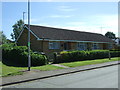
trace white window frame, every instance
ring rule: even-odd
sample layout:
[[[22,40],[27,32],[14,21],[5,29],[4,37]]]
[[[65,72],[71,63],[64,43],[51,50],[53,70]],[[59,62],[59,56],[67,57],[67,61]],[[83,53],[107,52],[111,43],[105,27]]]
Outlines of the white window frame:
[[[80,50],[87,50],[87,44],[85,43],[78,42],[77,45],[77,49]]]
[[[49,42],[49,49],[60,49],[60,42]]]

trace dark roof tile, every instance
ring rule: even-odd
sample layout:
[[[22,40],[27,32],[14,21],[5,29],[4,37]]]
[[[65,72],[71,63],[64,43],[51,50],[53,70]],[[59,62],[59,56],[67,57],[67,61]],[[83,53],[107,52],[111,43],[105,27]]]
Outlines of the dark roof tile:
[[[106,37],[101,34],[94,33],[88,32],[78,31],[63,29],[58,28],[48,27],[42,26],[30,25],[30,28],[34,34],[35,34],[40,38],[49,38],[51,40],[73,40],[84,41],[88,41],[103,42],[114,42],[112,40]],[[28,26],[27,24],[26,26]]]

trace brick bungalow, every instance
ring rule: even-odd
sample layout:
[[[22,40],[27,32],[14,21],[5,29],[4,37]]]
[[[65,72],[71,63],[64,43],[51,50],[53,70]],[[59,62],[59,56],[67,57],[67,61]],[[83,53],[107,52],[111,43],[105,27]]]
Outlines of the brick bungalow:
[[[114,47],[114,42],[110,39],[106,37],[101,34],[86,32],[70,30],[57,28],[49,27],[42,26],[30,25],[31,41],[31,49],[35,51],[42,52],[46,53],[46,55],[49,55],[53,53],[54,52],[59,52],[65,50],[87,50],[104,49],[113,49]],[[27,46],[27,41],[28,41],[27,39],[28,35],[27,37],[28,31],[28,25],[24,25],[24,30],[22,31],[21,32],[17,40],[17,44],[21,46]]]

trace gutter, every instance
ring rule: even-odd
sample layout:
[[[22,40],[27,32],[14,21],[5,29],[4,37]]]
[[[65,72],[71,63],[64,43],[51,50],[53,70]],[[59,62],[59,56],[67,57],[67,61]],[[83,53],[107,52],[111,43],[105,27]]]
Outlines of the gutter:
[[[111,42],[102,42],[90,41],[85,41],[73,40],[56,40],[48,39],[44,39],[45,42],[46,41],[58,41],[71,42],[84,42],[88,43],[86,42],[97,43],[107,43],[112,44],[110,43],[114,44]],[[36,40],[42,41],[43,39],[39,38]]]

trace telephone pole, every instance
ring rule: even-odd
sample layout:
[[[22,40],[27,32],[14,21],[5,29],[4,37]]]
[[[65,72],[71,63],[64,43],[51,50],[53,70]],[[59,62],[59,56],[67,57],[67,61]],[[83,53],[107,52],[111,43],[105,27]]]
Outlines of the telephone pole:
[[[26,12],[23,12],[23,23],[24,21],[24,16]]]
[[[30,50],[30,0],[28,0],[28,71],[30,71],[31,63]]]

